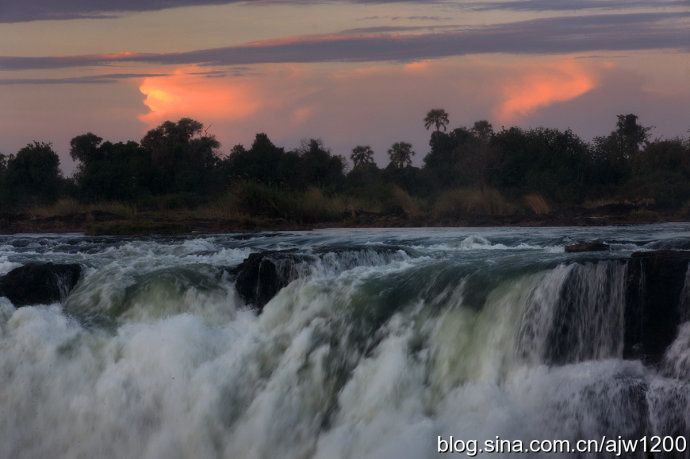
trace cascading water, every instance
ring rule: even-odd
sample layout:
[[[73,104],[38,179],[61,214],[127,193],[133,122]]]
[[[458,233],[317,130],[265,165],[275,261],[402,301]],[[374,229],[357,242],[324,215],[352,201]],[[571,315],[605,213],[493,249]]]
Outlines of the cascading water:
[[[613,261],[602,261],[594,263],[561,265],[547,273],[543,279],[532,289],[523,314],[518,339],[518,348],[531,363],[557,364],[622,357],[624,333],[625,291],[625,277],[626,267],[624,263]]]
[[[678,299],[662,311],[677,315],[672,336],[658,336],[669,327],[650,305],[669,276],[652,274],[665,259],[630,258],[634,251],[655,256],[657,248],[689,247],[690,225],[670,224],[641,227],[602,228],[366,230],[128,239],[21,235],[0,237],[0,275],[32,262],[76,263],[82,266],[81,279],[62,303],[17,307],[0,296],[0,457],[41,457],[416,458],[437,456],[439,437],[469,440],[557,440],[637,439],[647,436],[686,438],[690,433],[690,289],[685,251],[673,259],[673,271],[685,261],[685,268],[665,290]],[[609,253],[566,254],[562,247],[578,240],[601,240],[613,247]],[[264,287],[266,281],[275,285],[264,305],[249,304],[242,292]],[[579,452],[572,457],[614,457],[616,453]],[[252,253],[258,275],[245,274]],[[687,450],[654,457],[690,457]],[[648,457],[642,449],[620,457]],[[509,457],[533,457],[527,451]],[[252,282],[245,290],[238,283]]]

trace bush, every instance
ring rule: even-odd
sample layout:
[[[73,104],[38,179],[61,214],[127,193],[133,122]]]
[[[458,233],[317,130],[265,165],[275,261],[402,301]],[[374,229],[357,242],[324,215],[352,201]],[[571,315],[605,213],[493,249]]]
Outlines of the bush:
[[[432,214],[436,217],[460,217],[466,215],[503,215],[509,211],[509,207],[506,201],[497,189],[491,188],[455,188],[441,194],[434,206]]]
[[[281,190],[277,188],[250,182],[242,185],[236,190],[237,204],[241,212],[254,216],[258,216],[270,218],[278,218],[300,223],[310,223],[332,221],[338,221],[342,216],[345,207],[340,199],[325,196],[321,190],[312,187],[303,192]]]
[[[528,209],[535,214],[539,215],[546,214],[550,212],[550,208],[543,196],[539,194],[533,193],[527,195],[523,197],[523,202]]]

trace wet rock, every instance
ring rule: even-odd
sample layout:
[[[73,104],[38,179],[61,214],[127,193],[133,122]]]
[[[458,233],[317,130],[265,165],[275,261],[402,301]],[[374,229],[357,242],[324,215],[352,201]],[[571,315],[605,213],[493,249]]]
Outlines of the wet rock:
[[[574,264],[566,275],[554,304],[550,305],[553,310],[553,321],[546,340],[543,359],[548,364],[564,364],[617,356],[622,335],[620,331],[623,325],[621,314],[625,307],[622,285],[625,278],[626,268],[624,262],[612,260],[608,261],[603,260],[594,263]]]
[[[607,244],[599,242],[581,242],[576,244],[565,246],[565,252],[572,253],[584,252],[601,251],[608,251],[609,247]]]
[[[684,295],[690,252],[664,250],[652,252],[635,252],[629,261],[626,283],[626,295],[624,357],[640,359],[648,363],[655,363],[659,361],[670,344],[674,341],[681,318],[685,316],[684,305]]]
[[[0,296],[5,296],[17,307],[35,304],[46,304],[63,301],[78,282],[81,272],[81,266],[77,264],[30,263],[14,269],[0,279]]]
[[[320,262],[323,268],[335,271],[339,271],[362,265],[367,265],[384,263],[392,257],[400,256],[400,249],[393,246],[364,247],[360,246],[351,247],[337,246],[315,248],[314,253],[299,253],[295,250],[265,251],[251,254],[237,267],[224,270],[235,278],[235,286],[238,293],[245,302],[260,312],[266,304],[284,287],[294,280],[301,276],[307,275],[315,264]]]
[[[264,251],[257,253],[252,253],[236,268],[229,270],[230,274],[235,276],[235,286],[237,291],[246,303],[261,312],[266,303],[284,287],[299,276],[297,266],[305,261],[305,256],[293,251]]]

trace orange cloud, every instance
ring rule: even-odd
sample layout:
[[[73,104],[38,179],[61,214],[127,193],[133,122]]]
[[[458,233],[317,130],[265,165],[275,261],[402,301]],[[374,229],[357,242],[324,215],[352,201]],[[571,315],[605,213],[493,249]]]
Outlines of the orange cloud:
[[[529,114],[540,108],[548,106],[558,102],[564,102],[580,96],[593,89],[596,85],[596,77],[587,69],[571,60],[536,71],[531,71],[517,80],[506,83],[502,87],[504,98],[503,102],[497,107],[496,114],[497,118],[504,122],[513,122],[520,118]]]
[[[164,120],[185,116],[195,117],[199,119],[219,119],[232,120],[246,117],[252,114],[259,108],[260,102],[255,96],[250,87],[239,78],[209,78],[200,67],[193,66],[178,69],[171,75],[145,78],[139,88],[140,92],[146,96],[143,102],[149,109],[148,113],[140,115],[139,119],[143,122],[154,126]]]
[[[429,61],[424,60],[426,61],[417,61],[409,63],[404,65],[404,70],[409,71],[425,71],[429,70],[431,66]]]

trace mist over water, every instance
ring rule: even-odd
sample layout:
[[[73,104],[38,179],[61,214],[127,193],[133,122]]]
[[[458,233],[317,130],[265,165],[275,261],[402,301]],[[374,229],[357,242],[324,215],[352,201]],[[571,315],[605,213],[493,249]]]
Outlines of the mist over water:
[[[438,435],[467,439],[589,439],[690,434],[690,294],[688,279],[678,301],[683,311],[675,338],[657,363],[624,358],[627,261],[633,252],[666,249],[690,250],[690,224],[668,224],[609,228],[386,229],[173,237],[113,238],[72,235],[0,235],[0,275],[30,262],[79,263],[83,269],[80,281],[63,303],[15,308],[6,297],[0,300],[0,457],[46,457],[411,458],[436,457]],[[294,279],[267,303],[260,314],[246,304],[236,290],[233,271],[249,254],[269,250],[299,254]],[[585,240],[605,241],[613,250],[603,253],[565,254],[563,246]]]

